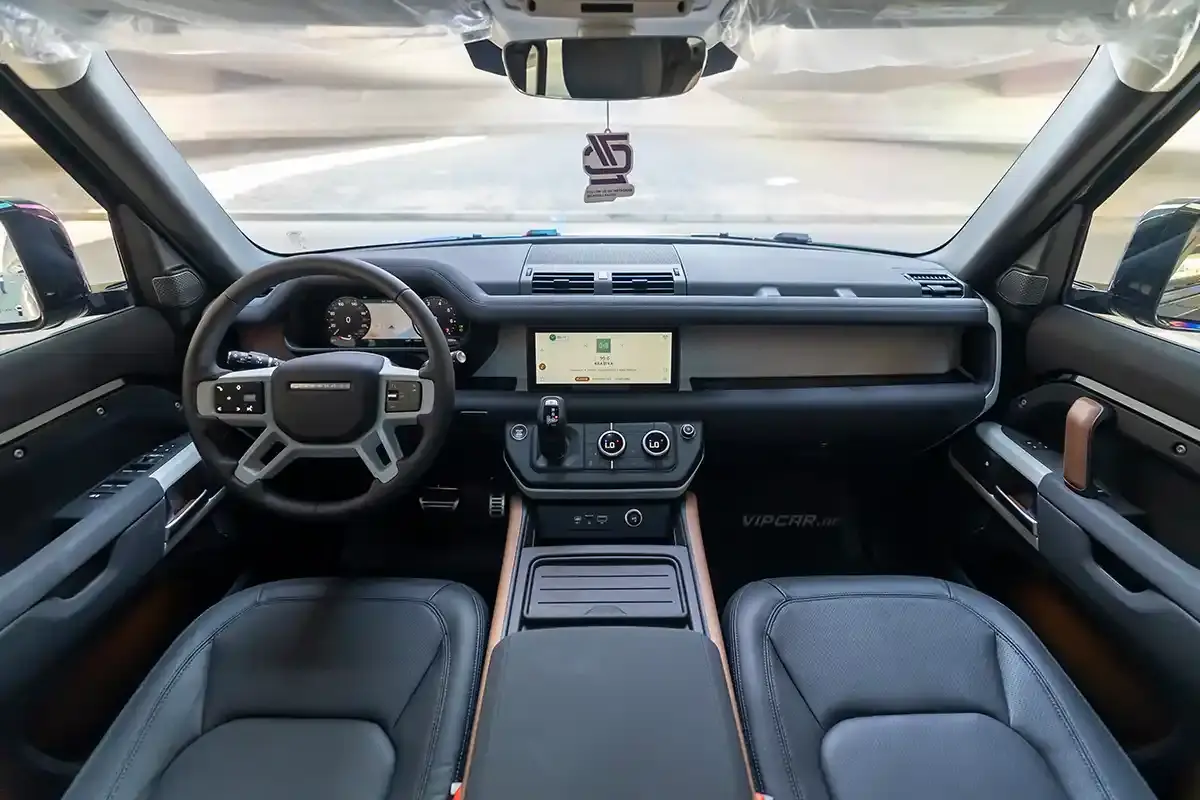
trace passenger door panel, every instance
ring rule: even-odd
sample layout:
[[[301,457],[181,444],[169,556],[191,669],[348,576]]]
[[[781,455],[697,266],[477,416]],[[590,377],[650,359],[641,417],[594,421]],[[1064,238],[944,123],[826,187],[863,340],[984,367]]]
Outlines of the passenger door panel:
[[[1043,312],[1029,328],[1026,351],[1034,388],[1016,398],[1003,415],[1005,426],[985,422],[952,446],[953,465],[1077,595],[1118,629],[1187,696],[1200,697],[1200,599],[1200,428],[1200,352],[1115,321],[1058,305]],[[1081,495],[1064,480],[1063,458],[1067,411],[1083,396],[1104,405],[1110,415],[1094,434],[1091,460],[1098,496]],[[1020,486],[1003,485],[996,472],[1021,473]],[[1008,500],[1016,492],[1026,498],[1015,511]]]

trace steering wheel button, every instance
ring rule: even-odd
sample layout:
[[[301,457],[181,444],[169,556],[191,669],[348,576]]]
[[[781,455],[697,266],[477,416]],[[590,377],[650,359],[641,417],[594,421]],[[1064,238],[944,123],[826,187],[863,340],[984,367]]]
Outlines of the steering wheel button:
[[[214,411],[219,414],[261,414],[265,413],[264,386],[262,382],[245,382],[236,384],[226,383],[217,383],[214,387]]]
[[[385,406],[385,412],[392,413],[415,412],[421,408],[422,396],[422,385],[416,381],[389,381],[387,384]]]

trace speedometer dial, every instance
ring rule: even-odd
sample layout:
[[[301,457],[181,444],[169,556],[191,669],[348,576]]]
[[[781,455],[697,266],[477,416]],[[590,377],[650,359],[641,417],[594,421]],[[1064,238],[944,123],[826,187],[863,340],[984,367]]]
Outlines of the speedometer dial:
[[[359,298],[346,296],[336,299],[326,309],[326,323],[331,342],[336,345],[354,344],[368,333],[371,323],[371,315],[366,303]]]
[[[457,309],[445,298],[438,296],[430,296],[425,298],[425,303],[433,313],[446,338],[456,343],[460,343],[465,339],[468,332],[468,323],[459,313]]]

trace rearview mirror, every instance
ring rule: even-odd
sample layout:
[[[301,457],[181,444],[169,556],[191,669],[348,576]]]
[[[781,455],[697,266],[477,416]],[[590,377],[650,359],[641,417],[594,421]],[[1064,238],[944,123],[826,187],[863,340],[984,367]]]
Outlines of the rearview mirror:
[[[504,46],[503,59],[507,74],[515,89],[527,95],[563,99],[615,101],[666,97],[680,95],[692,89],[703,72],[707,54],[706,43],[698,37],[639,37],[546,39],[513,41]]]
[[[89,285],[63,224],[55,214],[42,205],[24,200],[0,197],[0,279],[0,333],[24,332],[50,328],[87,313],[89,306]]]
[[[1200,330],[1200,199],[1180,199],[1161,204],[1141,217],[1114,276],[1109,292],[1111,310],[1147,326]]]

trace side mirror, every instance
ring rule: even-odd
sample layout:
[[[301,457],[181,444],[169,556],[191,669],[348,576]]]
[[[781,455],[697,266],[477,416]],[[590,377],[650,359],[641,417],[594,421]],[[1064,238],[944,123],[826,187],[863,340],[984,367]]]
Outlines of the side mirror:
[[[0,333],[26,332],[56,327],[89,311],[89,285],[63,224],[55,214],[40,204],[14,198],[0,198],[0,329]]]
[[[663,36],[628,36],[611,38],[593,37],[512,41],[505,45],[503,52],[504,67],[513,86],[523,94],[560,99],[616,101],[676,96],[691,90],[703,73],[708,51],[704,40],[697,37]]]

